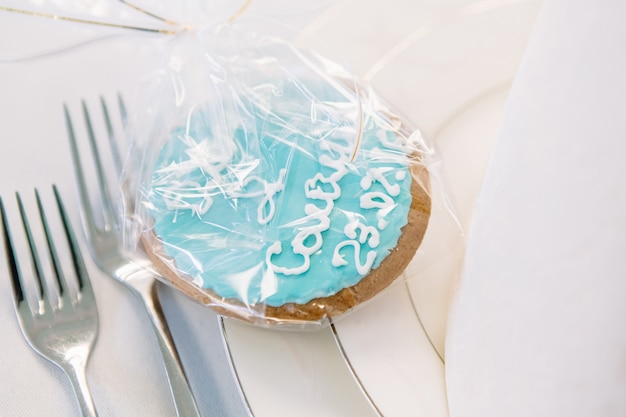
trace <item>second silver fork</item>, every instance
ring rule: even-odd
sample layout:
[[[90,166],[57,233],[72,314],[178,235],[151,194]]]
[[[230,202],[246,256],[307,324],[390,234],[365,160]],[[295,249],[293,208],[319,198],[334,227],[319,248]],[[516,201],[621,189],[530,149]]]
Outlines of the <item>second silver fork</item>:
[[[0,222],[3,227],[6,253],[12,280],[15,307],[22,332],[31,347],[43,357],[60,367],[69,378],[74,388],[82,417],[96,417],[97,413],[88,387],[85,372],[88,359],[97,337],[98,325],[98,317],[94,294],[80,251],[63,204],[57,188],[53,187],[56,202],[73,266],[73,274],[66,275],[58,254],[56,239],[52,235],[39,193],[35,191],[39,214],[45,236],[53,274],[58,292],[58,302],[54,303],[50,298],[50,289],[45,279],[45,274],[21,197],[16,195],[23,226],[29,247],[31,269],[38,287],[37,308],[31,310],[26,299],[26,286],[24,280],[24,271],[20,268],[3,203],[0,198]],[[67,279],[74,275],[78,285],[76,297],[71,297]]]
[[[83,101],[83,110],[97,183],[97,191],[100,208],[96,208],[91,204],[86,175],[81,159],[71,118],[66,106],[64,109],[72,156],[79,193],[82,219],[85,232],[94,260],[102,270],[129,288],[141,301],[149,317],[164,363],[177,416],[182,417],[200,417],[199,412],[163,313],[157,293],[157,281],[151,269],[151,263],[146,259],[132,259],[124,250],[121,238],[121,220],[115,212],[106,179],[106,174],[103,168],[90,117],[86,106]],[[113,136],[113,130],[106,105],[101,98],[102,106],[113,159],[118,171],[121,165],[119,150]],[[126,116],[123,103],[120,98],[120,108],[123,120]]]

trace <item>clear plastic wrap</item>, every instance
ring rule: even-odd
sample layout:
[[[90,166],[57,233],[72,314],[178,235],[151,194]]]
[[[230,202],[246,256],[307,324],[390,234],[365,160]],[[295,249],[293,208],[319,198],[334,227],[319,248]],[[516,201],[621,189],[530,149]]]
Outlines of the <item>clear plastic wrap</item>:
[[[417,130],[410,128],[377,97],[369,86],[359,81],[342,65],[276,37],[259,34],[243,25],[229,24],[179,36],[172,43],[167,68],[148,81],[149,91],[131,121],[130,131],[137,145],[127,171],[125,186],[137,190],[126,218],[132,219],[127,241],[132,249],[142,246],[166,282],[200,303],[222,314],[257,324],[282,327],[317,328],[371,299],[399,277],[416,253],[428,226],[431,210],[430,176],[427,166],[433,152]]]

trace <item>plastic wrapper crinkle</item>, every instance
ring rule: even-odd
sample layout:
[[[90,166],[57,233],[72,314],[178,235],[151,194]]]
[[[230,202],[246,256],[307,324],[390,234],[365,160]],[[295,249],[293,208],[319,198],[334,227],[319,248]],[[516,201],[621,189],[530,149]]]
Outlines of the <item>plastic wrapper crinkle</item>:
[[[338,63],[274,37],[231,24],[177,36],[171,43],[166,67],[151,79],[143,103],[132,116],[130,130],[138,145],[129,170],[137,193],[129,216],[133,223],[128,244],[143,247],[167,283],[223,315],[266,326],[317,328],[365,303],[397,280],[418,251],[431,219],[431,177],[428,167],[433,152],[421,136],[385,105],[369,88]]]

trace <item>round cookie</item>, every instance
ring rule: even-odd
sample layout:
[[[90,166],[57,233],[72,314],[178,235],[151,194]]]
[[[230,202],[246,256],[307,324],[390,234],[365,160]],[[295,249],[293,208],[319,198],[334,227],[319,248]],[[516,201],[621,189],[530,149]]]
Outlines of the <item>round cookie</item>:
[[[288,324],[318,321],[341,314],[366,301],[392,283],[403,271],[422,241],[430,217],[429,174],[420,161],[419,151],[396,118],[374,109],[369,97],[359,96],[341,84],[301,79],[258,91],[244,105],[245,109],[232,110],[239,103],[221,102],[220,108],[231,109],[232,117],[223,121],[216,121],[213,103],[190,111],[186,124],[173,130],[160,147],[145,187],[144,207],[150,228],[142,236],[145,248],[159,270],[170,283],[200,303],[211,306],[222,314],[261,324]]]

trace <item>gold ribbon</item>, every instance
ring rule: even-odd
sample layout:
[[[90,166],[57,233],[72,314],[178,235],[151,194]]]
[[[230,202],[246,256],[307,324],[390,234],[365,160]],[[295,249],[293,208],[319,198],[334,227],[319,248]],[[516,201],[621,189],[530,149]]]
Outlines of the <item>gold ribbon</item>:
[[[117,28],[134,30],[146,32],[170,35],[174,35],[190,28],[190,26],[182,24],[167,18],[164,18],[149,11],[126,0],[117,0],[122,4],[152,18],[160,21],[168,25],[178,27],[178,29],[166,29],[152,28],[93,20],[87,19],[70,17],[49,13],[32,11],[3,6],[0,6],[0,12],[6,12],[15,13],[56,20],[72,22]],[[246,0],[243,5],[232,14],[227,20],[230,23],[236,20],[246,11],[254,0]]]

